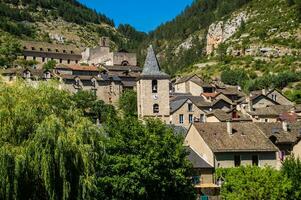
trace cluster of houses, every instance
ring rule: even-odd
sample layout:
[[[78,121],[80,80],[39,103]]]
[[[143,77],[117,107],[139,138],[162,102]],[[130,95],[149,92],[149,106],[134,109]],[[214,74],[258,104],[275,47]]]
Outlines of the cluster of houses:
[[[279,169],[284,159],[293,154],[297,157],[301,157],[301,106],[295,104],[288,99],[278,89],[254,91],[246,95],[239,87],[227,86],[217,81],[208,82],[196,75],[185,77],[170,81],[170,77],[161,70],[152,47],[150,46],[143,70],[137,82],[138,115],[141,120],[151,117],[159,118],[167,124],[186,128],[184,144],[189,152],[189,159],[193,163],[195,175],[193,179],[201,194],[205,194],[213,197],[218,194],[219,187],[223,180],[215,180],[214,171],[218,168],[226,168],[244,165],[250,165],[262,167],[268,166]]]
[[[240,87],[227,86],[217,81],[207,81],[196,75],[171,80],[169,75],[161,71],[159,63],[152,47],[149,46],[144,68],[138,67],[133,54],[126,61],[126,53],[108,54],[108,49],[98,48],[85,50],[84,56],[89,65],[79,65],[76,61],[72,64],[58,64],[56,68],[52,70],[10,68],[1,72],[4,78],[8,82],[20,77],[34,83],[56,79],[60,82],[60,88],[75,93],[81,90],[91,91],[100,99],[107,103],[115,105],[124,90],[133,90],[137,91],[138,118],[142,120],[149,118],[158,118],[167,124],[185,129],[185,145],[189,153],[188,157],[193,164],[195,174],[194,178],[195,186],[202,193],[213,196],[218,192],[220,180],[216,180],[214,176],[214,169],[241,166],[241,165],[270,166],[279,169],[285,157],[293,154],[301,158],[301,106],[295,104],[288,99],[277,89],[254,91],[249,94],[245,94]],[[108,44],[103,39],[102,46],[107,48]],[[100,55],[102,51],[106,51],[106,56]],[[120,58],[114,59],[114,55]]]

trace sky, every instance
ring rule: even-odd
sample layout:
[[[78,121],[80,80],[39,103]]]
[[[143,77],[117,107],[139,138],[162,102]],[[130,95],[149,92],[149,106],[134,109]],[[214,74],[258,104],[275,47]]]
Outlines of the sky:
[[[93,9],[95,9],[99,12],[104,14],[108,17],[114,20],[116,27],[120,24],[129,24],[136,28],[137,30],[147,32],[153,30],[161,24],[170,20],[171,20],[185,9],[185,7],[191,4],[194,0],[78,0],[83,4]]]

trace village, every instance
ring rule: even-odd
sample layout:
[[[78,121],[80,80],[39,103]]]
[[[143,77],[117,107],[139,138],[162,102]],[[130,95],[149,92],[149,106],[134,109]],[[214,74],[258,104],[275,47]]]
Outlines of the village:
[[[119,99],[124,91],[132,90],[137,92],[138,118],[143,121],[149,118],[159,119],[185,138],[184,145],[189,153],[188,159],[192,162],[194,170],[193,180],[195,188],[202,194],[218,198],[220,188],[224,180],[215,178],[215,169],[237,167],[247,165],[263,167],[269,166],[279,170],[286,157],[292,155],[301,158],[301,105],[296,105],[275,88],[269,88],[245,94],[239,86],[229,86],[218,80],[207,81],[195,74],[185,77],[172,78],[162,71],[153,47],[149,46],[146,59],[143,67],[137,66],[137,59],[135,54],[124,51],[110,52],[110,39],[106,37],[101,37],[98,47],[85,49],[81,51],[71,46],[53,46],[36,42],[37,43],[24,44],[22,57],[26,60],[34,60],[41,64],[33,68],[21,68],[17,67],[5,69],[1,73],[7,83],[22,79],[34,86],[42,82],[54,80],[59,81],[59,89],[75,93],[79,91],[90,91],[99,99],[108,104],[116,106]],[[40,65],[50,60],[54,60],[58,63],[54,69],[44,69]]]

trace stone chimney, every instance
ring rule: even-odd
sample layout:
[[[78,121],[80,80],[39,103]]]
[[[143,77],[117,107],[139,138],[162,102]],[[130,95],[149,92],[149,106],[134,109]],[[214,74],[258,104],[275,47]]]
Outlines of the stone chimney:
[[[232,135],[233,134],[232,123],[229,121],[227,121],[227,131],[229,135]]]
[[[248,106],[248,111],[250,112],[254,111],[253,107],[253,103],[251,99],[251,97],[247,97],[246,102],[247,100]]]
[[[283,121],[282,124],[283,131],[288,132],[288,123],[285,121]]]
[[[267,95],[267,91],[264,87],[264,89],[262,89],[262,93],[263,95]]]

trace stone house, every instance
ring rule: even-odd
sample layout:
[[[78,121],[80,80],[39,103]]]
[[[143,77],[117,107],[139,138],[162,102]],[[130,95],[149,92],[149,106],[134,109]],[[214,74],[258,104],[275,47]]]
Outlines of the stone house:
[[[282,162],[287,156],[293,155],[299,158],[301,158],[301,123],[299,122],[292,123],[282,122],[278,122],[276,123],[256,123],[256,126],[265,134],[267,138],[269,138],[271,142],[277,146],[279,150],[279,158]]]
[[[271,122],[284,121],[288,121],[292,122],[293,121],[297,121],[299,117],[295,111],[296,110],[294,106],[286,105],[271,105],[271,106],[255,108],[249,111],[249,110],[245,113],[248,115],[252,118],[253,122]]]
[[[196,150],[197,153],[202,156],[203,159],[215,168],[223,167],[225,168],[243,165],[257,165],[261,167],[268,166],[279,168],[280,164],[277,154],[278,149],[261,131],[254,123],[247,122],[233,123],[229,122],[225,123],[217,122],[219,123],[203,123],[205,124],[195,123],[190,127],[186,136],[184,144]]]
[[[239,111],[238,111],[235,109],[234,109],[227,111],[222,110],[218,109],[214,110],[213,111],[206,114],[206,122],[243,122],[252,122],[252,119],[247,115],[245,115]]]
[[[175,93],[189,93],[193,96],[198,96],[203,93],[213,93],[215,90],[215,88],[211,85],[207,83],[201,78],[198,76],[194,74],[194,75],[186,77],[181,78],[175,81],[174,87]]]
[[[102,75],[95,76],[83,75],[77,75],[61,74],[60,77],[60,89],[63,89],[68,91],[72,93],[76,93],[81,90],[86,91],[90,91],[94,94],[96,95],[97,99],[102,100],[106,103],[109,104],[117,105],[119,98],[122,93],[122,85],[121,80],[117,77],[109,77]]]
[[[167,124],[169,124],[170,116],[170,106],[169,102],[170,86],[170,76],[160,70],[160,66],[152,47],[151,45],[148,49],[147,55],[143,70],[137,82],[137,99],[138,113],[138,117],[142,120],[146,118],[158,118]]]
[[[82,58],[81,53],[81,49],[77,48],[76,46],[68,45],[53,44],[49,43],[41,42],[34,42],[30,41],[32,42],[24,42],[22,43],[23,47],[23,54],[22,58],[24,58],[24,60],[32,60],[36,61],[41,64],[45,63],[51,60],[55,60],[57,63],[62,64],[78,64]]]
[[[17,80],[17,78],[21,78],[25,80],[29,81],[33,83],[35,82],[37,83],[40,81],[47,81],[55,77],[52,71],[50,70],[37,69],[33,69],[27,68],[28,69],[14,68],[9,68],[2,71],[1,70],[1,75],[2,75],[5,82],[9,82]]]
[[[122,66],[137,66],[137,61],[136,54],[134,53],[127,53],[129,52],[123,50],[116,52],[111,52],[110,49],[110,38],[106,37],[102,37],[99,42],[99,46],[94,48],[86,48],[84,52],[82,52],[82,58],[81,62],[86,63],[90,65],[98,65],[98,64],[102,65],[115,66],[113,65]]]
[[[208,103],[203,101],[203,103],[201,98],[196,98],[188,97],[186,98],[181,98],[173,100],[170,103],[170,123],[179,126],[183,126],[187,129],[192,123],[197,122],[205,122],[206,110],[207,104],[209,107]]]

